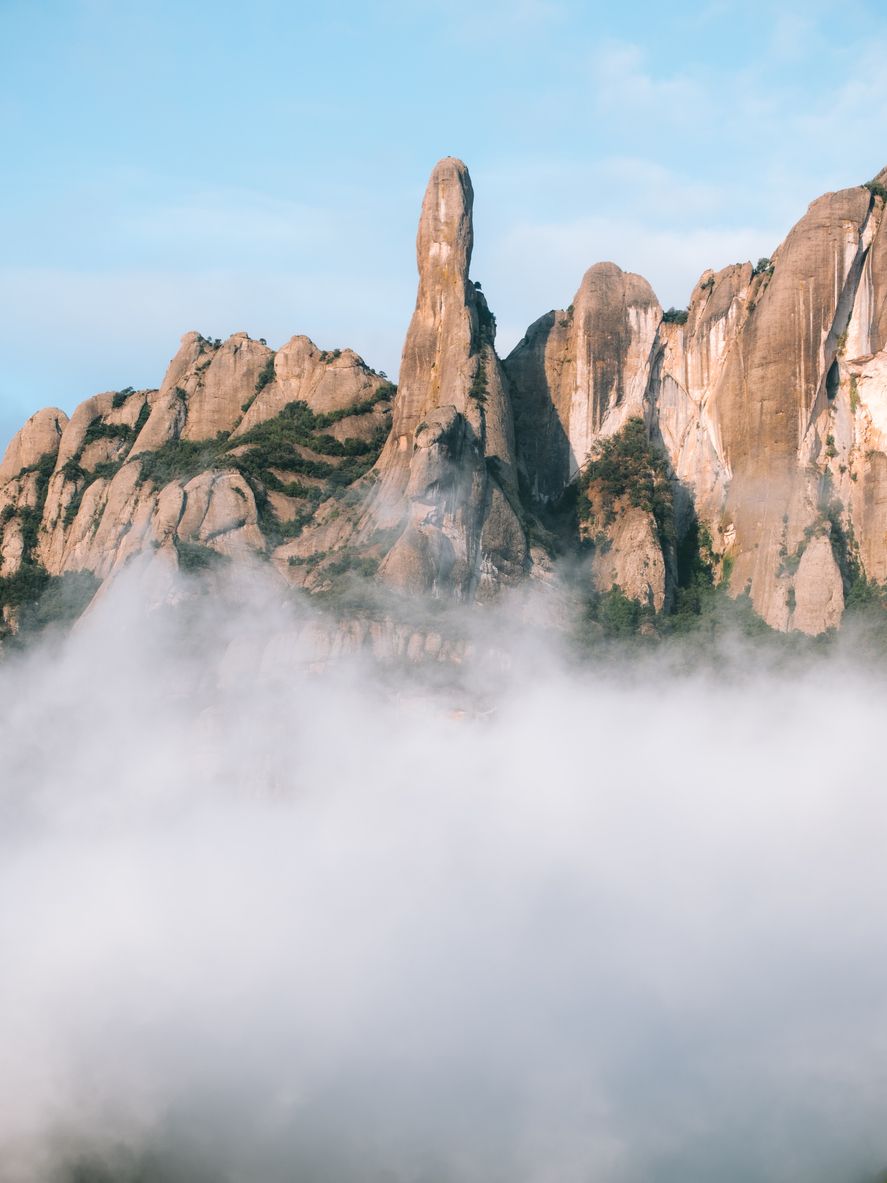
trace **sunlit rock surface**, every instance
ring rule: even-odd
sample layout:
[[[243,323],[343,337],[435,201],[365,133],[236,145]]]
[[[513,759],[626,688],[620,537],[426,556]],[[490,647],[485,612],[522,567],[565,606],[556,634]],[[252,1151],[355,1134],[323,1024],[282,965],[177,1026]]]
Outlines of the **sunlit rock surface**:
[[[0,577],[22,600],[28,579],[90,571],[103,581],[140,553],[160,551],[172,566],[267,559],[283,580],[310,593],[330,594],[350,577],[443,600],[485,601],[526,580],[554,587],[567,559],[591,558],[582,585],[604,591],[613,586],[656,612],[668,611],[679,576],[675,555],[690,531],[702,530],[719,575],[772,627],[816,634],[840,624],[846,597],[858,581],[887,581],[887,236],[883,173],[873,182],[815,200],[770,259],[703,273],[685,310],[665,314],[647,281],[606,261],[589,266],[569,307],[540,316],[503,364],[495,352],[495,320],[471,274],[473,189],[466,165],[451,156],[435,165],[423,201],[417,236],[418,293],[404,348],[398,388],[347,348],[322,349],[301,334],[276,351],[240,332],[221,342],[188,332],[157,390],[108,392],[85,399],[70,416],[52,408],[34,414],[11,442],[0,466]],[[604,442],[639,422],[668,467],[673,499],[673,539],[627,489],[608,507],[604,531],[573,524],[564,505]],[[4,622],[14,628],[12,594],[4,591]]]

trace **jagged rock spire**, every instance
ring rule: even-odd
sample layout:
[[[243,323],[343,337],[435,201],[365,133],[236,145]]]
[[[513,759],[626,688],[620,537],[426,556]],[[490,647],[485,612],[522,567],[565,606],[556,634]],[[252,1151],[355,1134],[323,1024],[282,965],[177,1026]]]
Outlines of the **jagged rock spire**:
[[[416,305],[404,345],[392,435],[392,446],[382,465],[391,476],[395,471],[403,481],[414,431],[431,410],[451,404],[481,427],[478,405],[468,403],[482,348],[493,343],[494,323],[482,294],[468,278],[473,244],[473,188],[465,163],[449,156],[435,166],[426,189],[417,234],[417,264],[419,279]],[[509,410],[498,405],[502,400],[487,393],[485,430],[494,452],[509,467],[512,462],[512,441]]]
[[[494,350],[495,323],[479,287],[470,281],[473,191],[468,171],[461,161],[449,156],[435,165],[425,194],[417,234],[418,294],[405,343],[391,435],[375,468],[380,481],[369,515],[370,525],[405,528],[382,566],[382,577],[410,588],[443,592],[448,588],[464,598],[475,594],[483,580],[491,584],[522,571],[526,554],[525,535],[512,507],[517,502],[512,415],[502,368]],[[499,525],[487,528],[493,518]]]

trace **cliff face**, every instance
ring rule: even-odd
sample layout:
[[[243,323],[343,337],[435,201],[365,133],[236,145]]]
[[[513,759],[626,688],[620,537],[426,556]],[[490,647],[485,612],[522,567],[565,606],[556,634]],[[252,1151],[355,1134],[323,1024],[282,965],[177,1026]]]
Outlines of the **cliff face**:
[[[473,191],[465,164],[449,157],[435,166],[423,202],[417,237],[418,292],[396,389],[349,350],[320,351],[306,336],[295,336],[277,352],[239,332],[224,342],[187,333],[158,390],[109,392],[86,399],[70,417],[52,408],[33,415],[10,444],[0,468],[0,602],[6,627],[14,628],[18,610],[50,580],[85,571],[104,581],[139,552],[162,564],[203,567],[217,558],[268,558],[285,580],[316,593],[355,573],[401,591],[465,601],[484,599],[529,575],[551,576],[551,556],[527,534],[561,507],[571,486],[581,487],[576,546],[591,548],[585,583],[603,593],[613,586],[656,611],[668,610],[679,579],[676,552],[690,532],[703,529],[721,577],[775,628],[819,632],[839,624],[847,595],[861,582],[887,582],[887,170],[871,183],[816,200],[770,259],[702,274],[685,312],[665,315],[646,280],[603,262],[588,269],[570,306],[537,319],[503,364],[495,352],[495,322],[479,286],[470,279]]]
[[[502,586],[520,579],[527,569],[527,545],[518,496],[511,406],[501,365],[494,348],[495,323],[478,285],[469,280],[473,235],[472,217],[473,189],[463,162],[448,157],[435,167],[425,193],[417,235],[418,295],[404,346],[398,391],[393,403],[391,429],[377,462],[344,514],[322,506],[312,527],[277,556],[298,569],[297,579],[310,589],[323,589],[344,558],[358,569],[372,569],[378,582],[411,593],[466,600],[489,598]]]
[[[854,188],[817,199],[771,259],[702,275],[685,314],[663,320],[647,285],[607,264],[590,269],[571,308],[537,320],[504,365],[514,385],[519,456],[529,492],[536,500],[552,499],[628,416],[641,416],[668,457],[675,482],[676,527],[680,535],[696,515],[709,531],[734,595],[747,591],[757,612],[774,628],[820,632],[840,622],[848,585],[861,576],[881,581],[886,570],[883,508],[887,502],[880,414],[884,388],[884,321],[887,314],[882,181]],[[598,565],[623,588],[638,585],[618,539],[626,532],[619,524],[604,534],[610,557]],[[607,288],[588,316],[588,280]],[[645,534],[646,567],[658,568]]]
[[[587,271],[573,302],[566,311],[551,312],[534,323],[504,364],[513,391],[520,457],[531,497],[544,500],[556,497],[576,475],[597,440],[620,429],[629,417],[643,414],[657,332],[663,314],[649,283],[637,275],[624,273],[613,263],[598,263]]]
[[[379,528],[403,528],[382,563],[379,575],[387,582],[411,591],[452,594],[463,599],[491,594],[498,585],[523,575],[527,557],[525,533],[518,514],[512,414],[500,363],[494,349],[495,322],[478,287],[468,279],[473,242],[471,182],[463,162],[449,158],[436,165],[425,194],[417,237],[418,295],[405,343],[391,433],[376,466],[378,485],[370,501],[368,516]]]
[[[186,335],[159,391],[111,391],[85,400],[68,420],[61,412],[45,411],[33,417],[9,446],[0,474],[1,574],[8,582],[29,572],[56,577],[85,570],[104,580],[137,554],[148,553],[156,563],[204,567],[218,557],[266,556],[313,515],[318,505],[342,493],[374,462],[390,424],[391,384],[350,352],[322,353],[305,337],[293,339],[277,353],[239,333],[224,343],[208,341],[194,333]]]
[[[841,620],[846,586],[859,568],[870,578],[877,578],[871,522],[856,504],[854,486],[880,467],[862,437],[867,408],[857,389],[866,364],[852,359],[881,348],[872,294],[880,267],[877,243],[884,201],[862,186],[816,200],[769,262],[755,272],[747,265],[704,276],[693,293],[686,325],[665,326],[650,392],[654,421],[679,479],[685,484],[720,553],[731,557],[731,590],[748,592],[758,613],[775,628],[820,632]],[[867,386],[870,400],[879,386],[876,379]],[[857,376],[851,393],[852,370]]]

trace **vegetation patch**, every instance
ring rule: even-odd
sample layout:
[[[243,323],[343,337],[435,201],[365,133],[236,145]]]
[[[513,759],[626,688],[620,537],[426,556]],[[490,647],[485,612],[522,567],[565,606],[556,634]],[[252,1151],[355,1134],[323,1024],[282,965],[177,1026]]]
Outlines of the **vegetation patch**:
[[[623,639],[638,634],[642,621],[652,620],[653,611],[626,595],[615,583],[609,591],[594,594],[587,600],[584,623],[597,625],[605,638]]]
[[[721,637],[738,635],[749,638],[768,638],[779,648],[793,650],[798,641],[772,630],[757,614],[747,593],[734,597],[729,594],[729,577],[723,577],[728,558],[722,559],[722,575],[717,579],[718,557],[713,552],[709,530],[695,520],[677,546],[678,583],[669,612],[656,615],[653,609],[629,598],[617,587],[587,596],[578,628],[578,641],[583,648],[594,650],[602,645],[619,643],[620,651],[628,652],[681,645],[678,651],[688,659],[709,660],[713,643]]]
[[[36,478],[34,490],[36,505],[21,507],[11,512],[5,510],[3,526],[15,517],[18,522],[22,544],[21,566],[26,566],[31,562],[32,554],[37,544],[50,479],[54,470],[56,457],[54,453],[46,453],[34,464],[21,469],[20,476],[35,474]]]
[[[715,587],[718,559],[714,551],[710,531],[694,517],[692,522],[676,546],[677,572],[677,587],[674,594],[672,606],[673,629],[683,628],[706,611],[711,593]]]
[[[225,463],[240,470],[250,482],[260,508],[260,524],[265,534],[269,532],[274,515],[270,506],[263,512],[261,501],[264,489],[296,496],[305,496],[314,504],[345,489],[366,474],[378,458],[388,430],[383,424],[368,441],[350,437],[340,441],[322,429],[348,416],[371,410],[381,399],[375,397],[346,411],[317,415],[302,400],[289,403],[278,416],[259,425],[228,443],[222,450],[239,449],[236,456],[226,455]],[[274,539],[296,536],[311,515],[303,514],[294,523],[280,523],[271,533]],[[283,482],[272,469],[322,481],[322,487],[312,487],[296,482]],[[299,446],[329,458],[321,460],[300,453]],[[387,398],[389,388],[382,388]]]
[[[275,418],[264,421],[239,437],[229,437],[222,433],[208,441],[171,440],[155,451],[139,454],[140,483],[150,482],[159,488],[175,480],[186,481],[206,470],[236,469],[248,481],[256,499],[260,527],[272,546],[298,535],[310,519],[314,505],[359,480],[376,461],[388,430],[382,425],[369,440],[350,438],[339,440],[322,429],[350,415],[364,413],[391,396],[394,387],[387,383],[378,396],[340,412],[318,415],[303,401],[291,401]],[[268,490],[307,499],[312,507],[289,522],[279,521],[267,497]],[[322,482],[318,487],[282,479],[278,471]],[[329,458],[322,460],[302,454],[301,447]]]
[[[397,391],[396,385],[387,381],[378,387],[376,392],[364,400],[350,406],[333,411],[314,415],[314,427],[320,430],[344,419],[372,412],[380,402],[388,403],[393,399]]]
[[[118,391],[113,395],[112,402],[112,409],[120,409],[125,403],[130,395],[134,394],[134,388],[130,386]]]
[[[275,360],[276,354],[272,353],[268,358],[256,381],[254,394],[257,395],[268,385],[274,380],[275,374]]]
[[[689,316],[689,310],[685,308],[681,309],[671,307],[664,312],[662,317],[663,323],[683,325],[687,323]]]
[[[228,561],[227,558],[211,547],[192,541],[177,541],[175,545],[180,569],[187,573],[201,573]]]
[[[130,448],[145,424],[150,414],[150,408],[146,399],[133,426],[109,424],[97,418],[90,422],[81,445],[76,454],[67,461],[60,470],[67,481],[75,482],[75,490],[67,504],[62,525],[67,529],[75,520],[87,488],[97,479],[111,480],[123,466]],[[100,440],[116,441],[121,446],[116,458],[96,463],[92,469],[85,469],[82,464],[83,453],[87,446]],[[119,408],[134,391],[131,387],[114,394],[112,406]]]
[[[87,486],[84,484],[75,488],[67,504],[63,517],[63,526],[65,530],[74,522],[80,509]]]
[[[37,463],[23,470],[23,474],[36,473],[36,505],[4,515],[7,522],[17,517],[22,543],[22,557],[17,571],[0,579],[0,608],[14,609],[20,633],[38,630],[55,621],[63,622],[76,619],[94,594],[99,581],[88,572],[68,573],[61,576],[50,576],[43,566],[35,560],[34,555],[38,542],[49,482],[57,460],[53,453],[45,453]]]
[[[17,635],[23,639],[52,625],[70,625],[80,616],[93,598],[101,581],[90,571],[67,572],[59,576],[50,576],[41,565],[30,562],[22,565],[15,574],[0,579],[0,607],[16,608]],[[0,636],[4,628],[0,624]]]
[[[100,440],[112,440],[130,443],[134,440],[136,432],[135,428],[122,424],[105,423],[101,418],[96,418],[88,426],[83,439],[83,448]]]
[[[485,358],[480,357],[472,381],[468,391],[468,396],[482,407],[485,405],[488,399],[488,383]]]
[[[480,293],[475,307],[477,311],[480,340],[492,346],[495,342],[496,332],[496,319],[489,307],[484,296]]]
[[[596,525],[606,527],[614,521],[619,503],[625,503],[653,514],[661,544],[670,545],[675,543],[674,495],[666,457],[650,443],[643,420],[639,417],[630,418],[619,432],[601,441],[579,478],[579,522],[592,534]],[[601,510],[603,520],[597,520]]]
[[[272,353],[267,360],[257,378],[253,394],[241,406],[241,411],[245,414],[251,407],[262,390],[274,380],[275,376],[275,360],[276,354]]]
[[[140,465],[139,485],[149,481],[160,489],[174,480],[189,480],[204,470],[218,468],[228,437],[220,432],[214,439],[197,441],[175,439],[168,441],[158,449],[140,453],[135,457]]]
[[[0,578],[0,607],[17,607],[37,601],[48,584],[49,576],[44,567],[40,564],[24,561],[15,573]]]
[[[867,593],[862,586],[867,583],[856,538],[851,525],[845,523],[844,506],[841,500],[833,495],[832,474],[825,472],[820,486],[819,515],[816,525],[805,532],[805,536],[827,530],[834,559],[841,573],[845,601],[855,593],[858,599],[865,599]],[[854,593],[859,586],[859,592]]]
[[[369,578],[375,575],[380,564],[380,559],[372,556],[363,555],[349,548],[345,548],[340,553],[324,567],[324,575],[328,575],[332,579],[346,575],[351,575],[361,578]]]

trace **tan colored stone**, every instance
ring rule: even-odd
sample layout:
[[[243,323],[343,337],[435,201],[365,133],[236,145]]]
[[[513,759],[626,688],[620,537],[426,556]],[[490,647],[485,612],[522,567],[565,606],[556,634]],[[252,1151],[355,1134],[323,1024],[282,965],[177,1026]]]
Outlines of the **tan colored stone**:
[[[249,485],[238,472],[202,473],[185,484],[183,492],[184,507],[176,530],[179,540],[199,542],[231,556],[242,555],[250,551],[261,553],[266,549],[265,540],[258,526],[255,500]]]
[[[274,355],[274,379],[259,392],[235,431],[235,435],[243,434],[260,423],[277,415],[291,402],[304,402],[317,414],[342,411],[365,402],[389,385],[386,379],[370,370],[359,356],[351,350],[321,351],[307,336],[294,336]]]
[[[68,421],[67,414],[56,408],[47,408],[32,415],[9,443],[0,466],[0,486],[19,475],[23,469],[36,465],[44,455],[56,455],[59,449],[60,440]]]
[[[551,312],[534,323],[503,364],[512,386],[520,461],[532,496],[544,501],[557,496],[585,463],[596,440],[619,430],[629,417],[643,415],[661,307],[648,283],[639,276],[624,272],[613,263],[598,263],[587,271],[568,311]]]
[[[237,333],[224,342],[220,348],[208,351],[204,357],[178,385],[185,390],[187,397],[187,413],[182,435],[184,439],[197,440],[213,438],[220,433],[230,434],[244,415],[243,409],[254,397],[259,376],[272,355],[271,349],[251,339],[244,333]]]
[[[86,568],[105,578],[142,551],[167,575],[182,542],[197,542],[238,558],[267,550],[251,485],[238,472],[213,470],[157,488],[140,482],[138,455],[176,441],[243,435],[296,401],[320,415],[355,410],[327,428],[335,440],[373,440],[380,430],[392,429],[374,469],[343,497],[320,504],[273,490],[264,493],[281,522],[312,509],[312,521],[272,557],[278,569],[312,589],[329,585],[326,568],[346,552],[379,560],[379,579],[411,592],[480,600],[523,578],[530,567],[518,482],[535,505],[557,498],[600,440],[639,415],[672,464],[679,532],[697,515],[710,531],[715,552],[733,557],[732,591],[749,590],[756,610],[774,626],[818,633],[841,620],[844,577],[858,558],[868,579],[887,580],[887,231],[883,199],[860,186],[815,201],[773,256],[773,269],[755,275],[749,263],[703,274],[692,293],[686,323],[663,323],[659,304],[646,281],[605,262],[588,269],[570,309],[540,317],[502,366],[494,351],[495,322],[469,273],[473,241],[471,181],[462,162],[449,157],[434,168],[425,196],[417,234],[418,294],[404,348],[400,387],[392,405],[385,397],[387,383],[350,350],[321,351],[305,336],[295,336],[276,353],[240,332],[219,345],[187,333],[158,391],[94,395],[68,417],[52,409],[35,414],[12,441],[0,466],[0,575],[14,572],[26,553],[22,522],[42,518],[32,559],[53,574]],[[652,516],[626,501],[596,513],[608,544],[597,548],[591,578],[600,591],[615,583],[632,597],[661,611],[668,603],[675,556],[660,544]],[[352,645],[390,645],[410,661],[428,648],[427,634],[354,628],[329,641],[333,651]],[[552,562],[537,545],[534,560],[539,580],[555,585]],[[133,428],[147,403],[150,414],[135,443],[119,431],[89,428]],[[47,453],[56,459],[51,480],[35,466]],[[300,455],[329,462],[299,444]]]
[[[607,592],[615,585],[629,598],[660,612],[664,607],[666,600],[666,566],[653,515],[637,507],[627,507],[622,509],[608,535],[608,546],[597,548],[592,564],[593,584],[598,592]]]
[[[834,557],[830,540],[826,534],[812,538],[803,553],[793,584],[795,600],[794,610],[789,610],[789,627],[814,635],[839,626],[844,608],[844,598],[841,574]]]
[[[374,470],[378,478],[361,531],[365,541],[377,530],[405,527],[380,567],[380,577],[402,587],[466,599],[485,593],[523,573],[527,558],[525,533],[511,505],[518,503],[513,426],[506,381],[493,347],[495,324],[480,290],[468,279],[473,241],[472,213],[473,189],[464,163],[448,157],[435,166],[425,194],[417,237],[418,290],[416,306],[405,342],[391,433]]]

